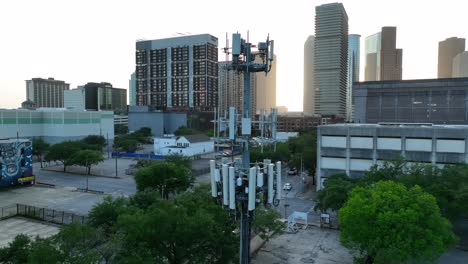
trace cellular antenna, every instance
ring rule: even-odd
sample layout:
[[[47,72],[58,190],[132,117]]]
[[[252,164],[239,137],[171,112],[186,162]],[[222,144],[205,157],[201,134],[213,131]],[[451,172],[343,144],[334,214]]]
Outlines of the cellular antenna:
[[[278,206],[281,198],[281,160],[274,163],[269,159],[253,163],[250,160],[250,145],[256,144],[267,145],[276,143],[277,112],[275,108],[267,115],[265,110],[261,112],[259,120],[253,120],[250,106],[251,100],[250,96],[251,90],[251,75],[260,72],[269,73],[273,59],[273,42],[268,35],[265,42],[260,42],[256,45],[251,44],[249,40],[249,31],[247,31],[247,40],[243,39],[239,33],[232,34],[231,48],[229,45],[229,40],[226,33],[226,47],[222,49],[226,54],[226,61],[225,70],[242,73],[244,81],[243,100],[243,106],[241,110],[231,106],[226,114],[217,116],[214,122],[220,127],[227,128],[228,133],[223,133],[224,137],[218,133],[215,141],[217,145],[229,145],[234,154],[234,147],[242,148],[242,159],[237,158],[230,161],[222,159],[221,161],[210,160],[210,167],[212,191],[212,197],[221,205],[232,212],[236,221],[240,218],[240,264],[248,264],[250,252],[250,226],[255,214],[255,210],[262,201],[264,207]],[[260,128],[261,137],[252,138],[252,125]],[[228,109],[220,109],[220,113],[225,111]]]

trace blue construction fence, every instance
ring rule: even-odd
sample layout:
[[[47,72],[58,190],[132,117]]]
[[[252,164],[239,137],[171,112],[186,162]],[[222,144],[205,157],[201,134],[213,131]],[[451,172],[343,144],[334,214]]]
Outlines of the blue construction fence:
[[[112,152],[112,157],[125,158],[138,158],[147,159],[160,160],[164,160],[165,157],[163,155],[145,154],[134,153],[122,152]]]

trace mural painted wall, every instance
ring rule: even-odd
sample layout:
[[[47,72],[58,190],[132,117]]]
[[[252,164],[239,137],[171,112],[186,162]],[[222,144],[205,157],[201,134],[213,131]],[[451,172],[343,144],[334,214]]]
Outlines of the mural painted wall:
[[[0,180],[0,187],[12,186],[13,185],[29,183],[34,183],[34,178],[32,168],[32,143],[30,140],[20,139],[9,139],[7,140],[0,140],[0,165],[1,169]]]

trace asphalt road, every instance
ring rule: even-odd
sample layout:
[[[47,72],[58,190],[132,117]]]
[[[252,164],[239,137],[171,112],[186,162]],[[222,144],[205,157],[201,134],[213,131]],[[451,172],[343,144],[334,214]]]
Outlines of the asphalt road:
[[[70,187],[86,189],[88,181],[88,189],[96,191],[101,191],[105,193],[124,195],[126,196],[134,194],[136,191],[136,185],[133,179],[128,177],[118,178],[111,178],[92,176],[88,176],[72,174],[61,172],[59,172],[42,170],[36,171],[37,181],[43,183],[52,184],[63,187]]]

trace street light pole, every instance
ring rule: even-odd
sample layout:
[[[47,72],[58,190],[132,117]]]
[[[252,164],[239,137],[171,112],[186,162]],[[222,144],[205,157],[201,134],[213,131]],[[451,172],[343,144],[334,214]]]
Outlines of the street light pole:
[[[115,178],[119,177],[118,176],[118,163],[117,165],[118,158],[116,154],[115,159]]]

